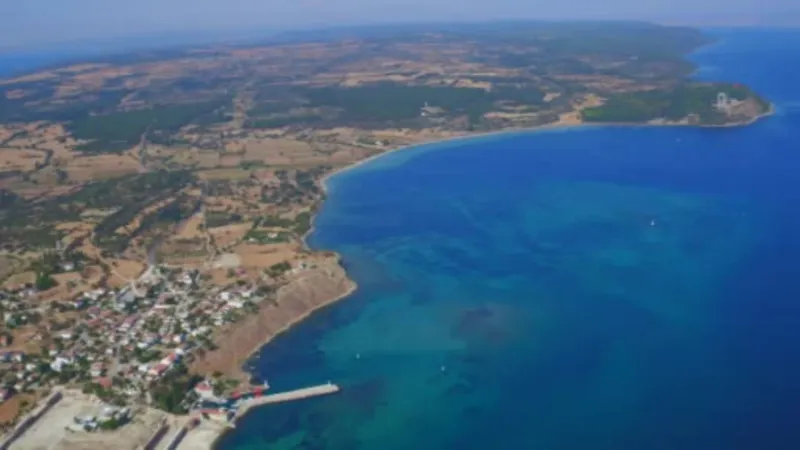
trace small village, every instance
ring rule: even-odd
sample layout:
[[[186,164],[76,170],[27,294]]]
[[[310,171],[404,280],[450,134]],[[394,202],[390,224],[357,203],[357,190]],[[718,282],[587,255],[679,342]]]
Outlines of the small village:
[[[239,279],[226,287],[205,283],[198,270],[151,265],[135,282],[120,288],[97,288],[82,293],[67,301],[48,304],[65,320],[50,320],[29,341],[42,343],[40,352],[6,351],[0,352],[0,397],[4,403],[19,395],[38,400],[24,405],[15,423],[3,431],[10,437],[18,437],[40,417],[42,412],[63,398],[63,392],[80,393],[94,405],[90,408],[84,407],[72,417],[66,428],[71,432],[100,433],[124,427],[143,408],[193,418],[186,425],[196,426],[202,418],[225,424],[234,419],[243,400],[261,397],[269,385],[250,386],[241,380],[226,378],[219,373],[204,377],[188,370],[188,366],[198,353],[214,349],[214,330],[257,311],[260,303],[274,296],[275,281],[256,286]],[[37,300],[37,286],[23,285],[0,291],[0,306],[3,321],[2,348],[12,347],[14,330],[27,324],[39,323],[46,312]],[[282,264],[269,272],[275,277],[290,276],[315,267],[303,261]],[[72,262],[62,262],[71,270]]]

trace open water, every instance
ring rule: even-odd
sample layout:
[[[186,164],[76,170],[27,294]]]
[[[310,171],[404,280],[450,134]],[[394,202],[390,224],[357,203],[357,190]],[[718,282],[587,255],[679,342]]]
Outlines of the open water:
[[[399,449],[606,449],[757,450],[800,449],[800,49],[800,31],[715,31],[723,41],[693,55],[701,66],[697,78],[745,82],[777,104],[777,114],[748,127],[719,129],[636,127],[595,127],[499,136],[420,147],[387,156],[333,178],[311,245],[339,252],[360,289],[354,295],[325,310],[265,347],[251,363],[255,375],[267,378],[276,391],[332,380],[344,388],[339,395],[266,407],[249,414],[219,444],[219,449]]]
[[[47,52],[0,52],[0,78],[5,77],[12,77],[30,71],[66,60],[72,56],[76,56],[80,54],[76,52],[75,55],[65,53]]]

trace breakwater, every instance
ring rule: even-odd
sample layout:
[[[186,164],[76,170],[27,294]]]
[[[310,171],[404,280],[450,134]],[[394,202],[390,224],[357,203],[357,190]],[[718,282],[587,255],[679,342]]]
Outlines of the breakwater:
[[[235,420],[245,415],[251,408],[273,403],[277,403],[308,398],[312,397],[337,393],[340,389],[336,384],[330,383],[274,394],[263,396],[242,401],[237,410],[233,420]]]

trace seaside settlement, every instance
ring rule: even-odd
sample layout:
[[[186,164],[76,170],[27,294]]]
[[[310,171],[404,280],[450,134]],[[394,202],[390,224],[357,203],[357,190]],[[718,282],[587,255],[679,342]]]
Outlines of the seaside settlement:
[[[17,398],[29,403],[39,400],[41,404],[8,429],[0,448],[40,448],[47,440],[60,439],[66,449],[71,442],[78,446],[101,440],[111,431],[127,427],[136,428],[133,448],[156,448],[161,441],[170,448],[206,448],[209,441],[201,439],[195,444],[190,440],[177,447],[191,430],[208,421],[211,434],[217,433],[252,406],[336,392],[339,388],[329,383],[293,392],[264,395],[269,386],[265,383],[251,386],[218,373],[205,377],[187,372],[197,354],[214,348],[213,337],[214,330],[257,312],[258,305],[274,297],[275,290],[242,284],[225,289],[206,284],[197,271],[153,265],[137,279],[121,289],[92,289],[66,301],[50,303],[49,307],[63,317],[63,321],[52,321],[45,334],[30,336],[31,341],[48,342],[39,352],[7,351],[0,353],[0,377],[3,381],[2,401]],[[41,320],[43,312],[35,287],[21,286],[15,289],[0,291],[3,320],[10,329]],[[303,263],[281,267],[282,273],[273,275],[292,279],[317,269],[315,263]],[[45,415],[56,416],[47,426],[36,427]],[[53,435],[52,426],[63,426],[66,434],[60,437]],[[165,432],[174,427],[176,435],[167,444]],[[3,346],[11,346],[11,333],[2,335]]]
[[[771,112],[771,105],[744,85],[693,81],[685,55],[712,40],[697,30],[637,23],[465,25],[464,29],[404,29],[291,39],[248,46],[214,46],[72,63],[0,80],[0,432],[0,449],[205,449],[240,416],[256,405],[334,393],[340,388],[326,380],[291,392],[273,393],[264,380],[252,380],[242,367],[263,344],[320,308],[346,296],[355,289],[335,253],[310,250],[303,242],[326,195],[324,180],[335,171],[406,146],[491,132],[598,123],[718,126],[745,125]]]

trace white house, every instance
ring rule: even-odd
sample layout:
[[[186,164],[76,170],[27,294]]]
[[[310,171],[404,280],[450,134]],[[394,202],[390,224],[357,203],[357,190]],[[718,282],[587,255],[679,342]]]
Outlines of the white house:
[[[64,367],[73,363],[72,359],[67,357],[57,356],[54,360],[50,365],[51,369],[57,372],[61,372]]]
[[[105,370],[105,368],[103,364],[98,362],[91,365],[90,372],[91,376],[93,377],[97,377],[102,376]]]

